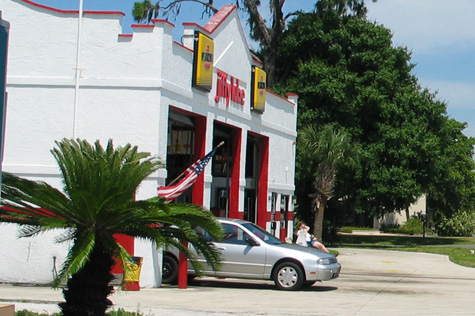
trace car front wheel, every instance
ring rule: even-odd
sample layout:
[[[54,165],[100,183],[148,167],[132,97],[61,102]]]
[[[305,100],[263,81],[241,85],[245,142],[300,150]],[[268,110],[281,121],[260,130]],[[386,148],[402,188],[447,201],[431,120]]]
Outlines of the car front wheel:
[[[302,285],[305,287],[310,287],[317,282],[315,281],[307,281]]]
[[[278,289],[285,290],[297,290],[301,288],[305,280],[303,272],[299,265],[292,262],[284,262],[279,264],[275,270],[273,279]]]
[[[165,254],[163,257],[162,278],[162,283],[169,284],[177,284],[178,278],[178,264],[177,260],[173,257]]]

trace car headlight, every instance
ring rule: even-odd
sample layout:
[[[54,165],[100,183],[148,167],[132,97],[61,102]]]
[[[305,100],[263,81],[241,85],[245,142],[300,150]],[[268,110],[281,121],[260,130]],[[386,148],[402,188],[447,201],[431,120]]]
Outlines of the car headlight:
[[[328,265],[332,264],[332,261],[334,261],[329,258],[321,258],[317,260],[317,264],[324,265]]]

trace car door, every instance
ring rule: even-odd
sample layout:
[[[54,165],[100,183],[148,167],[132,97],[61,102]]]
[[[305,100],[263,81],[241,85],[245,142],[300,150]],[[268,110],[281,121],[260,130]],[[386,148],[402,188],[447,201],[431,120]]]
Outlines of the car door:
[[[215,242],[214,243],[218,250],[220,250],[222,254],[222,265],[220,270],[216,272],[216,276],[239,277],[247,277],[252,278],[257,277],[261,277],[264,272],[266,260],[266,248],[264,243],[252,245],[245,240],[248,239],[253,239],[247,232],[237,225],[223,223],[224,236],[223,240]]]

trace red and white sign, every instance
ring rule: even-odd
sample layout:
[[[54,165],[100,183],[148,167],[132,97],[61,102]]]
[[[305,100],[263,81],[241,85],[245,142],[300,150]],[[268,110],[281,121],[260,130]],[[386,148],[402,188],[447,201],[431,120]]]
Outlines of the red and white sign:
[[[244,106],[245,100],[245,90],[239,87],[239,80],[229,75],[225,72],[217,69],[216,94],[214,99],[216,103],[220,102],[221,98],[224,98],[226,101],[226,106],[229,106],[230,102],[231,101]],[[229,76],[229,82],[227,81]]]

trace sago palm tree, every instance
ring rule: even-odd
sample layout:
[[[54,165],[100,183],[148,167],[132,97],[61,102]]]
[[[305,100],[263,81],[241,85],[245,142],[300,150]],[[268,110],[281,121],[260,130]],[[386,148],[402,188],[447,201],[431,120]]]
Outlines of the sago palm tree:
[[[313,202],[314,219],[313,232],[316,238],[321,242],[323,231],[323,220],[325,207],[327,202],[333,195],[335,184],[337,168],[344,164],[351,163],[356,155],[354,148],[349,137],[346,133],[337,131],[330,125],[325,125],[320,129],[316,126],[306,126],[300,131],[299,148],[302,152],[304,157],[317,164],[314,183],[315,193],[311,195]]]
[[[220,225],[214,219],[210,212],[198,206],[179,204],[165,204],[163,200],[156,197],[146,200],[135,200],[135,193],[142,181],[151,175],[161,166],[161,162],[147,153],[138,152],[137,148],[130,145],[115,148],[110,140],[104,150],[98,140],[93,146],[86,141],[63,139],[52,152],[59,166],[64,186],[62,192],[44,182],[37,182],[17,177],[8,173],[3,174],[1,221],[20,224],[20,236],[33,236],[45,231],[56,230],[60,232],[57,238],[57,242],[72,241],[72,244],[58,276],[54,281],[55,286],[66,286],[63,290],[65,302],[59,304],[64,315],[103,315],[112,304],[108,297],[113,292],[111,269],[114,263],[113,256],[126,268],[132,256],[113,238],[114,234],[124,234],[152,241],[158,246],[172,244],[184,252],[199,272],[200,266],[196,259],[180,241],[187,241],[206,257],[211,266],[218,269],[220,257],[219,252],[206,241],[200,238],[193,229],[194,225],[199,225],[218,238],[222,235]]]

